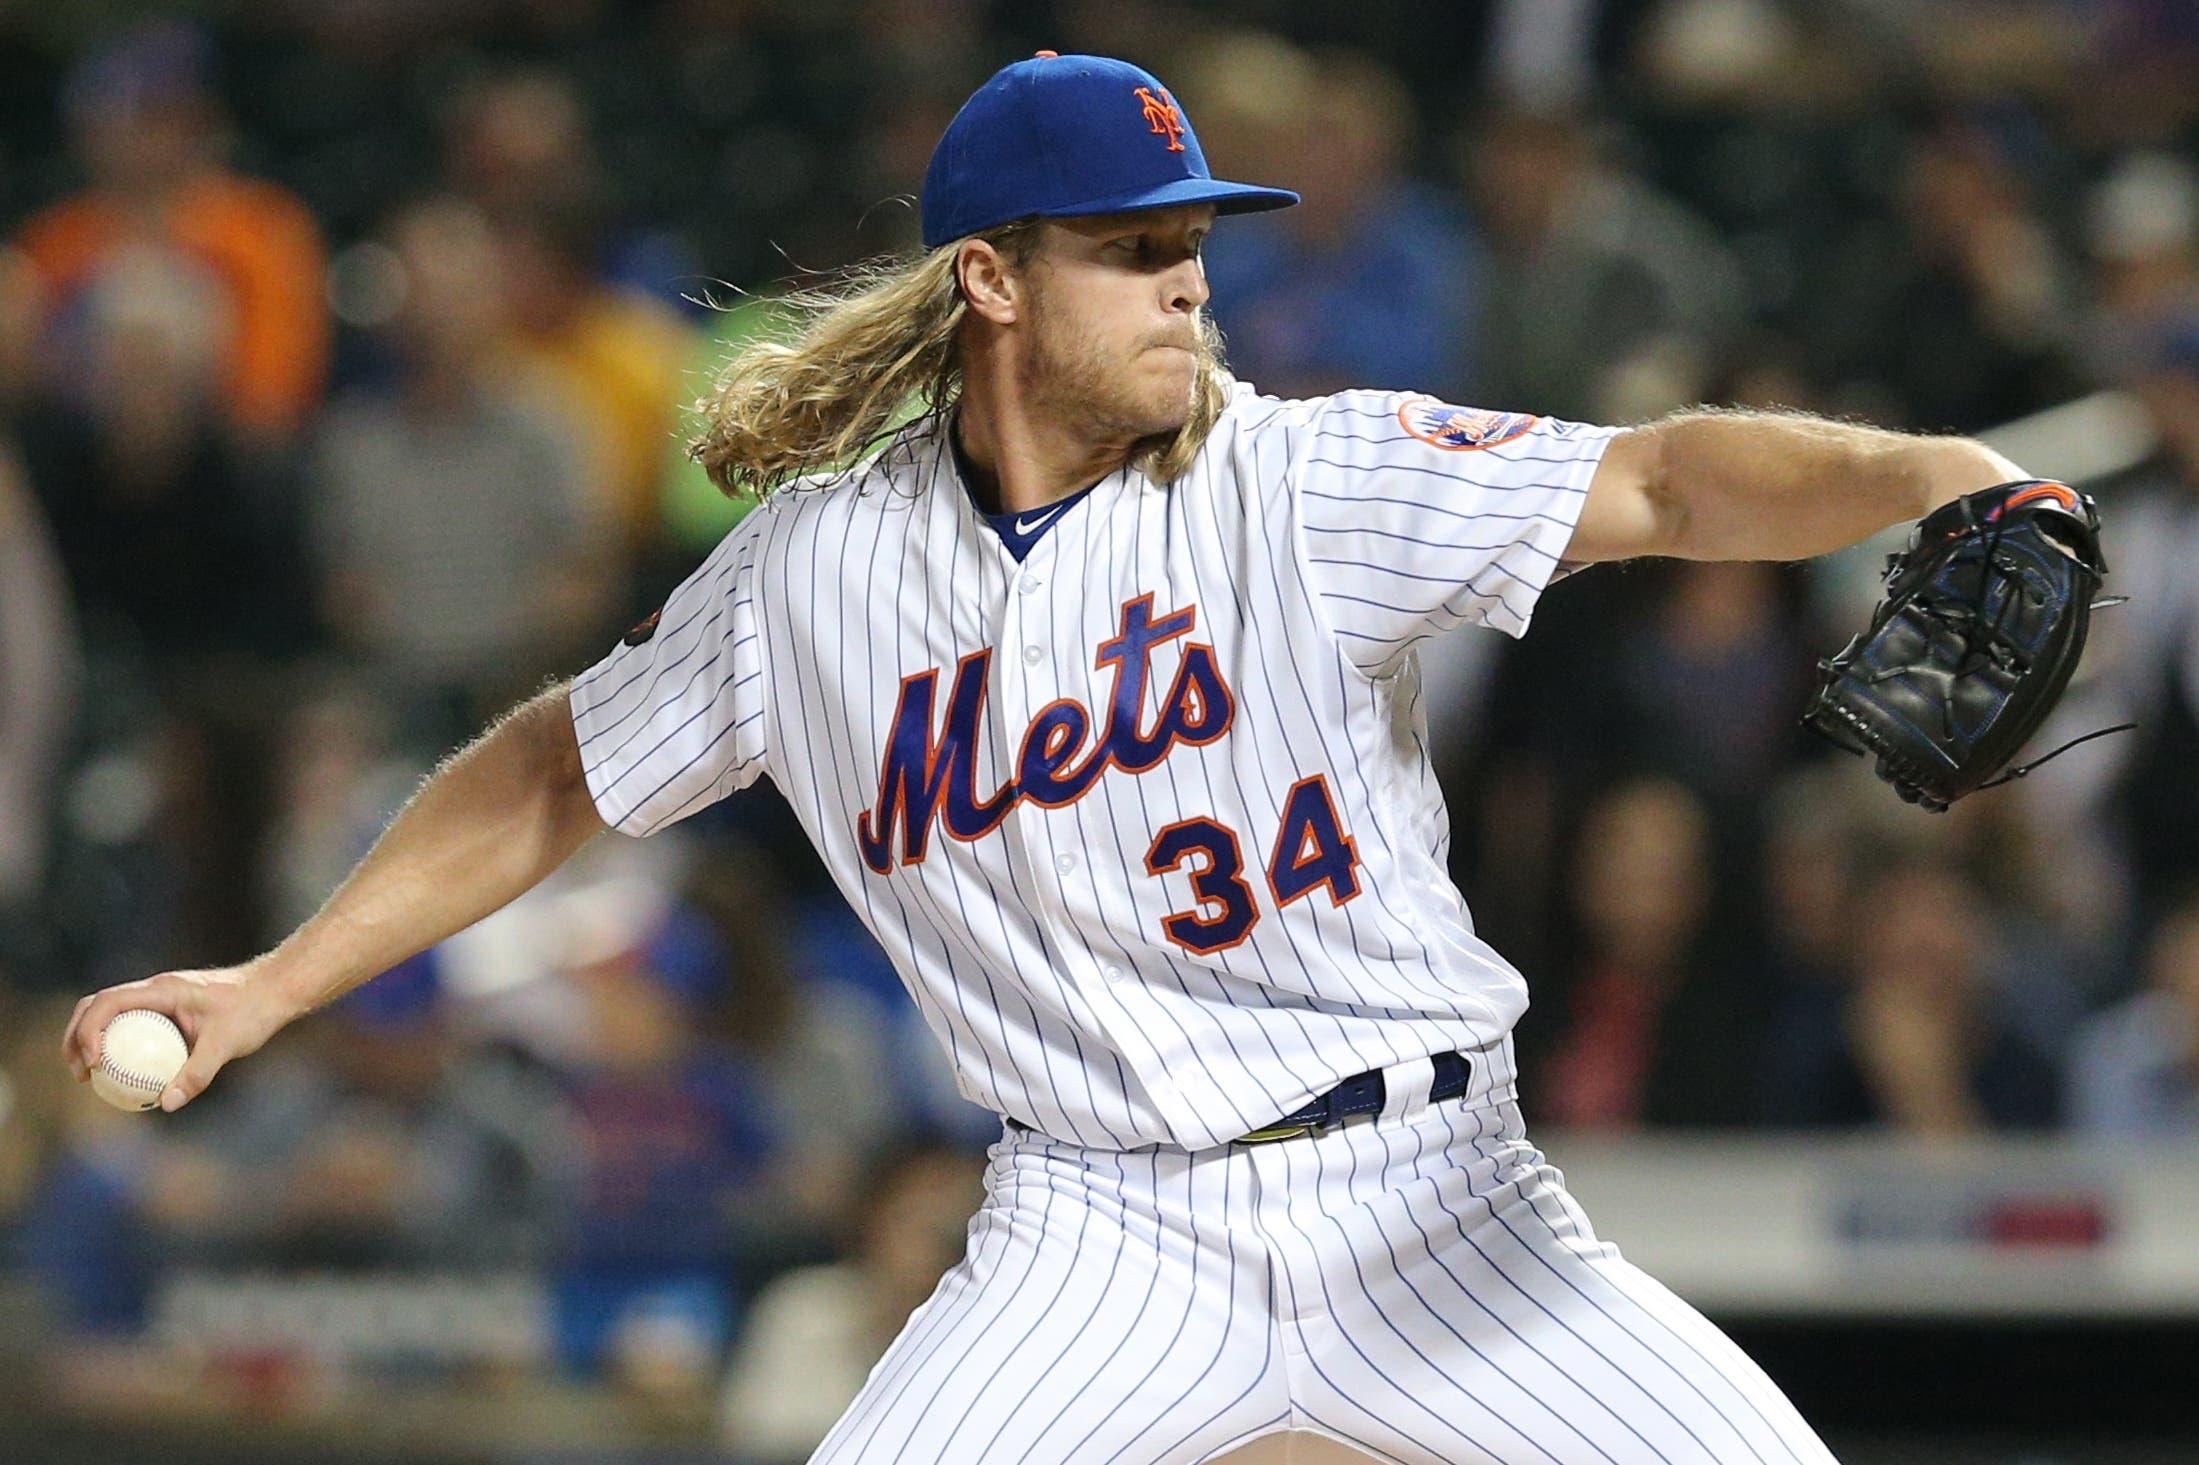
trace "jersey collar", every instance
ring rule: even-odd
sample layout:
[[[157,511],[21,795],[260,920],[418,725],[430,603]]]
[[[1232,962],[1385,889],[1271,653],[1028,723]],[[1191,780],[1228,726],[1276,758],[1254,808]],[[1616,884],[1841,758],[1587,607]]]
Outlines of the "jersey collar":
[[[941,420],[955,478],[976,516],[996,534],[1011,556],[1021,564],[1047,533],[1098,487],[1125,470],[1119,468],[1072,494],[1039,508],[998,513],[987,510],[978,500],[972,487],[978,474],[961,445],[951,415]]]

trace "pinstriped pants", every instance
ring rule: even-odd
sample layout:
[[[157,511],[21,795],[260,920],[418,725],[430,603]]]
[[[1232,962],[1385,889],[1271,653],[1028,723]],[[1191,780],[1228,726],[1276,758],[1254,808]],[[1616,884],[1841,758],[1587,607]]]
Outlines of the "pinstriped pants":
[[[1813,1465],[1833,1458],[1774,1383],[1700,1314],[1597,1239],[1557,1172],[1524,1137],[1507,1039],[1473,1055],[1474,1085],[1465,1097],[1428,1105],[1425,1061],[1390,1071],[1391,1110],[1294,1140],[1202,1150],[1098,1150],[1012,1130],[994,1148],[965,1258],[914,1315],[817,1454],[812,1465],[991,1465],[1168,1465],[1221,1459],[1256,1439],[1259,1459],[1310,1462],[1351,1456],[1263,1438],[1320,1436],[1375,1460],[1424,1465],[1702,1461]]]

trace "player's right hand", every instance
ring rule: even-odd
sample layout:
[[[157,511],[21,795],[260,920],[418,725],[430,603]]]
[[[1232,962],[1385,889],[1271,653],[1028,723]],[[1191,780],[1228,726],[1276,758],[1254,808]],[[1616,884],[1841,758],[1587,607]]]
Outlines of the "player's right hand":
[[[107,1023],[124,1010],[149,1009],[166,1014],[178,1025],[191,1052],[188,1060],[161,1098],[161,1108],[172,1113],[199,1095],[228,1061],[253,1053],[302,1010],[258,961],[231,968],[167,972],[142,980],[113,986],[81,999],[75,1008],[62,1041],[62,1055],[78,1082],[87,1082],[100,1057],[99,1046]]]

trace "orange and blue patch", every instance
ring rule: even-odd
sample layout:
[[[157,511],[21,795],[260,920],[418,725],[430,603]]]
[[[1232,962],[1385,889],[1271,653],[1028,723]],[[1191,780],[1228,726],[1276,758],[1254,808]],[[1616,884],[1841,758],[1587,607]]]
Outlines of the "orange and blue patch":
[[[1438,448],[1453,451],[1481,449],[1513,440],[1528,432],[1540,419],[1536,415],[1467,407],[1446,403],[1429,396],[1407,398],[1397,410],[1399,423],[1412,437]]]

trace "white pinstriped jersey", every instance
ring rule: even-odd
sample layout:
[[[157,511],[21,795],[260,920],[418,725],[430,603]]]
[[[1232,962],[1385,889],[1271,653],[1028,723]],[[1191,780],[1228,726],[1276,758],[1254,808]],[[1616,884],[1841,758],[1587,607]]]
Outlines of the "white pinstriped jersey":
[[[1019,564],[962,489],[941,418],[922,419],[861,468],[773,495],[670,598],[651,632],[635,634],[573,683],[571,700],[589,784],[605,821],[628,834],[651,834],[768,772],[947,1047],[966,1096],[1048,1135],[1092,1145],[1210,1147],[1266,1125],[1351,1074],[1500,1038],[1527,1005],[1523,978],[1478,936],[1446,869],[1448,821],[1429,767],[1413,645],[1468,620],[1519,635],[1559,562],[1612,429],[1463,408],[1387,391],[1280,402],[1240,386],[1189,472],[1165,487],[1125,468],[1067,507]]]

